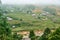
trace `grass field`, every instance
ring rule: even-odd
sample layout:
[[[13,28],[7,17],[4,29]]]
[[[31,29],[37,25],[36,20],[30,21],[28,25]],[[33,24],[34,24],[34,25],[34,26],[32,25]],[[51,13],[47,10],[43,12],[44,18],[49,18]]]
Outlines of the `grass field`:
[[[46,27],[53,28],[59,27],[60,25],[52,22],[50,19],[44,20],[39,19],[32,16],[32,14],[20,13],[10,13],[6,15],[14,18],[17,18],[18,20],[7,21],[11,24],[16,24],[20,23],[21,26],[19,28],[19,26],[16,28],[12,29],[12,31],[13,31],[26,30],[44,30]],[[22,19],[22,21],[19,20]],[[38,15],[38,14],[37,13],[37,15]]]

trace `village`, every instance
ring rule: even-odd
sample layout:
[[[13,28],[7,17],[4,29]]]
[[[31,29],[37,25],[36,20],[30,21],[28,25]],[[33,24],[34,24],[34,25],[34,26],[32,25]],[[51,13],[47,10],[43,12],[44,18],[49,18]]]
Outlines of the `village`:
[[[39,5],[35,4],[34,5],[32,4],[23,4],[25,5],[20,4],[16,5],[15,3],[15,5],[11,4],[2,4],[4,3],[0,0],[0,40],[60,40],[60,33],[59,35],[60,29],[60,6],[58,5],[52,5],[54,4],[50,5],[45,5],[37,4]]]

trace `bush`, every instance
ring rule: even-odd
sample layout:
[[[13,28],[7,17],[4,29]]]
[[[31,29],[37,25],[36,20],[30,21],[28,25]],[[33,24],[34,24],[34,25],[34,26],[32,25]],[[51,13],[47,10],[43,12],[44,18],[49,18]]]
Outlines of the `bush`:
[[[60,40],[60,27],[58,28],[52,33],[50,35],[48,40]]]
[[[31,38],[31,40],[35,40],[35,35],[33,31],[31,29],[30,33],[29,38]]]
[[[20,19],[20,21],[23,21],[23,19]]]
[[[51,32],[49,28],[46,28],[43,35],[38,39],[41,40],[48,40],[48,37],[50,33]]]
[[[15,33],[13,35],[13,40],[22,40],[22,35],[17,35],[19,34]]]
[[[5,15],[4,17],[2,10],[0,8],[0,40],[11,40],[11,30],[10,26],[7,22],[7,19]]]

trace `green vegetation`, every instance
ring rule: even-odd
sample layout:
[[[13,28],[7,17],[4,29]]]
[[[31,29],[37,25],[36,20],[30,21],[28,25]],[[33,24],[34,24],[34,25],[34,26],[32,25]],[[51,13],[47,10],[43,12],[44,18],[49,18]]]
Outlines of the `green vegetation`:
[[[32,30],[33,29],[33,30],[36,30],[39,29],[39,30],[42,29],[42,30],[45,29],[45,27],[48,27],[48,28],[55,28],[60,26],[60,24],[58,24],[59,22],[57,23],[58,20],[60,19],[54,16],[55,17],[50,19],[50,17],[47,17],[47,16],[40,16],[40,19],[38,19],[38,16],[37,16],[37,18],[33,17],[32,14],[26,14],[26,13],[10,13],[6,15],[10,17],[13,18],[13,20],[7,22],[10,23],[10,25],[17,25],[17,27],[13,29],[13,31],[20,31],[20,30]],[[54,18],[57,18],[57,19],[53,20]],[[45,18],[48,18],[45,20]],[[15,19],[17,19],[16,21]],[[19,25],[17,25],[18,23]],[[14,19],[14,18],[16,18]],[[38,14],[37,15],[38,15]],[[43,19],[44,19],[44,20]],[[56,20],[56,21],[55,20]]]
[[[49,39],[47,40],[60,40],[60,27],[58,28],[57,28],[54,32],[49,35]]]
[[[49,7],[51,8],[47,7],[43,9],[44,11],[48,12],[53,15],[56,15],[56,9],[53,7]]]
[[[9,23],[7,23],[7,19],[6,16],[3,15],[3,11],[0,7],[0,40],[15,40],[15,38],[13,38],[14,34],[12,34],[11,27]],[[18,38],[16,39],[21,40],[22,37],[18,36],[17,35]],[[16,37],[16,36],[15,35],[15,37]]]
[[[32,39],[30,40],[35,40],[35,36],[34,31],[30,31],[29,39],[30,38]]]
[[[48,37],[51,32],[52,31],[48,28],[46,28],[43,35],[41,36],[39,40],[48,40]]]
[[[22,40],[23,39],[21,35],[16,32],[21,31],[21,30],[27,30],[27,31],[30,31],[30,35],[29,35],[29,38],[31,38],[31,40],[60,40],[60,19],[59,16],[57,16],[55,11],[57,10],[51,8],[47,8],[43,10],[42,13],[40,12],[40,13],[34,13],[32,12],[35,8],[34,6],[28,6],[28,7],[25,6],[25,7],[23,7],[23,8],[21,7],[22,9],[19,9],[20,7],[14,6],[10,8],[9,7],[7,8],[7,6],[5,6],[6,8],[2,7],[2,9],[0,9],[0,40]],[[34,30],[44,30],[43,34],[42,34],[42,36],[35,36]],[[43,11],[47,11],[48,13],[47,15],[46,12]],[[51,30],[55,30],[53,32]],[[35,14],[32,16],[32,14]],[[11,11],[13,9],[13,11]],[[6,10],[8,10],[7,12]],[[9,20],[9,19],[11,19]],[[25,35],[26,36],[26,34]],[[27,8],[27,9],[26,9]],[[46,29],[45,28],[46,28]],[[45,30],[44,29],[45,29]]]
[[[59,34],[60,30],[60,27],[55,30],[53,31],[55,32],[51,32],[51,30],[47,28],[46,29],[44,32],[44,34],[38,39],[41,40],[60,40],[60,32]]]
[[[6,18],[7,17],[3,16],[2,11],[2,9],[0,9],[0,40],[11,40],[11,29],[8,23],[7,22]]]
[[[13,40],[22,40],[22,36],[17,34],[18,33],[14,33],[13,36]]]

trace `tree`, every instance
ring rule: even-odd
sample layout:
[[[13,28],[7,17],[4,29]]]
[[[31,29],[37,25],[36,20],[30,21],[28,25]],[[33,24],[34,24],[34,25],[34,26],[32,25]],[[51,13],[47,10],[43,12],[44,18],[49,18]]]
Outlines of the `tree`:
[[[45,35],[51,34],[49,33],[51,32],[49,28],[46,28],[44,32]]]
[[[5,16],[3,15],[3,11],[0,7],[0,40],[11,40],[11,30],[10,26],[7,22],[7,20]]]
[[[50,33],[51,32],[49,28],[46,28],[43,35],[38,39],[41,40],[48,40],[48,36]]]
[[[17,35],[19,34],[15,33],[13,35],[13,40],[22,40],[22,35]]]
[[[18,37],[16,32],[15,34],[14,32],[13,36],[13,40],[17,40]]]
[[[35,40],[35,35],[32,29],[30,32],[29,38],[31,38],[31,40]]]
[[[58,28],[54,31],[54,32],[50,34],[49,39],[50,40],[60,40],[60,27]]]
[[[55,15],[56,15],[56,9],[47,7],[46,6],[43,10],[50,13],[50,14]]]

